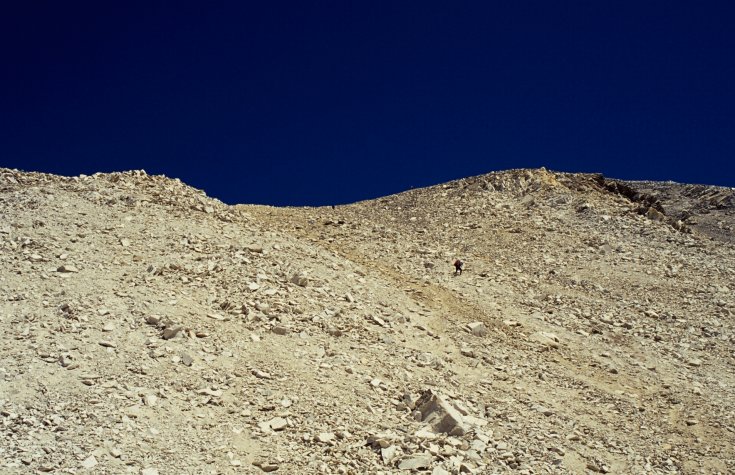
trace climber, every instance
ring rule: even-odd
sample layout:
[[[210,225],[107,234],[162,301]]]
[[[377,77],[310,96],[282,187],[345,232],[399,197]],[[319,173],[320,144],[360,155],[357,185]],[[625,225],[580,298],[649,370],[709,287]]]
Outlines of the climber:
[[[453,264],[455,268],[455,275],[461,275],[462,273],[464,263],[461,260],[457,259],[456,259]]]

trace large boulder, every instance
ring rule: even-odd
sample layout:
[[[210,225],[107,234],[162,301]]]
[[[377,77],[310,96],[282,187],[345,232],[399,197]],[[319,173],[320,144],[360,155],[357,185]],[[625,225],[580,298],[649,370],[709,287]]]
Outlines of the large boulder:
[[[446,433],[450,435],[457,436],[464,435],[467,431],[461,414],[450,404],[440,396],[430,389],[423,392],[416,404],[416,409],[421,412],[422,422],[427,423],[436,433]]]

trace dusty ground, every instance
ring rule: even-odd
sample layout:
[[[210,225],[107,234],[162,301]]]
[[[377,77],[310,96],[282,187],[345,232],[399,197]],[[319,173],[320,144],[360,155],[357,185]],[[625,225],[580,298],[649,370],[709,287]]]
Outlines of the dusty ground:
[[[666,183],[614,182],[595,175],[555,174],[542,169],[494,173],[337,208],[281,208],[225,205],[175,180],[133,172],[70,178],[0,169],[0,469],[4,473],[288,473],[522,473],[735,473],[735,249],[733,245],[733,190]],[[445,413],[423,411],[431,389]],[[466,262],[465,273],[454,277],[451,262],[458,257]],[[436,414],[443,418],[444,428],[431,422]]]

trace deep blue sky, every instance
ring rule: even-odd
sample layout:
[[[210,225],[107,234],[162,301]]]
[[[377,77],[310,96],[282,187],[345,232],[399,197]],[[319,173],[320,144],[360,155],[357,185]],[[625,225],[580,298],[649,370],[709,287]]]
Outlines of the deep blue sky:
[[[735,186],[735,7],[732,2],[664,1],[364,1],[142,2],[6,2],[0,14],[1,68],[0,81],[0,166],[65,174],[135,169],[177,177],[227,202],[304,205],[351,202],[495,170],[545,166],[555,170],[600,172],[616,178],[667,180]]]

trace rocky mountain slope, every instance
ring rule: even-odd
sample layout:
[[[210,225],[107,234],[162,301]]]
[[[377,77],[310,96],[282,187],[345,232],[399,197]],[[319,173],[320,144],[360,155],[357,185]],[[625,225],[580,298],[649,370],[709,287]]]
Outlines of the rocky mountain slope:
[[[280,208],[223,204],[176,180],[134,172],[65,177],[0,169],[0,469],[5,473],[304,473],[546,474],[551,473],[735,473],[735,249],[733,245],[733,190],[664,183],[620,182],[593,175],[551,173],[543,169],[499,172],[335,208]],[[452,275],[455,257],[467,263],[462,276]]]

